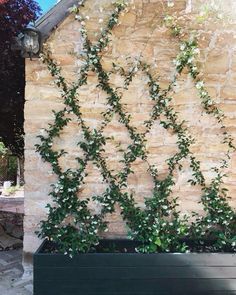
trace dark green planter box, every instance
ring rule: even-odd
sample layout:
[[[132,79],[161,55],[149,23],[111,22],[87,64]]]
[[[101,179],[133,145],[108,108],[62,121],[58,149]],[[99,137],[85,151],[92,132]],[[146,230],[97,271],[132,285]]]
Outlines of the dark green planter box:
[[[236,294],[236,254],[214,253],[210,254],[206,253],[200,254],[195,253],[185,254],[149,254],[127,253],[100,253],[78,254],[72,259],[60,254],[48,254],[42,252],[45,242],[34,255],[34,295],[145,295],[211,295],[231,295]]]

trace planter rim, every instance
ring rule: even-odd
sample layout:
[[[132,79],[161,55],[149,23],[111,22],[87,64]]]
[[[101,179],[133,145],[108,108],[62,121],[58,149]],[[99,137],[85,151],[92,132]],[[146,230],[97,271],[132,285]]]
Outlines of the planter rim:
[[[103,253],[95,252],[93,253],[90,252],[86,253],[79,253],[75,255],[77,256],[82,255],[86,255],[93,256],[91,255],[102,256],[106,256],[113,255],[118,256],[122,255],[133,256],[137,255],[138,256],[149,256],[153,255],[153,256],[157,255],[166,256],[173,256],[194,255],[220,255],[218,254],[224,255],[228,255],[235,256],[236,254],[236,253],[232,252],[193,252],[183,253],[177,252],[165,253],[161,252],[151,253],[136,253],[138,252],[130,253],[105,252]],[[66,256],[62,253],[43,253],[41,252],[43,248],[48,241],[46,240],[44,240],[40,245],[36,251],[35,251],[34,255],[46,256],[49,255],[62,256]],[[132,241],[130,240],[118,239],[120,240],[118,241]]]

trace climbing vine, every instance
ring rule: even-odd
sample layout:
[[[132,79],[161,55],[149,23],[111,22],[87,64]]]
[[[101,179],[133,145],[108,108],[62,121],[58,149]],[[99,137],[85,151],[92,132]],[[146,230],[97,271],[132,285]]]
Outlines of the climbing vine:
[[[130,237],[142,243],[136,250],[142,252],[175,251],[184,252],[189,250],[187,239],[196,239],[196,245],[204,244],[206,237],[214,240],[212,250],[235,249],[234,223],[235,213],[228,204],[227,192],[223,185],[224,174],[220,171],[227,167],[231,152],[235,150],[232,138],[228,133],[223,123],[224,115],[218,108],[207,92],[204,82],[199,77],[199,72],[196,61],[199,51],[196,38],[190,36],[189,40],[181,40],[181,29],[173,22],[171,17],[166,17],[165,22],[170,31],[180,41],[180,51],[175,60],[176,74],[167,89],[162,89],[152,74],[150,66],[140,59],[134,61],[129,71],[114,63],[111,71],[106,71],[102,64],[102,54],[110,42],[110,36],[114,27],[118,24],[120,14],[128,7],[125,2],[119,1],[114,4],[114,10],[109,19],[106,26],[101,32],[97,42],[94,45],[88,37],[85,20],[80,14],[80,10],[86,1],[80,1],[79,6],[75,6],[71,9],[80,23],[85,61],[79,72],[77,81],[72,84],[67,83],[61,72],[61,68],[53,58],[49,50],[45,49],[41,59],[47,66],[61,94],[65,106],[62,110],[54,113],[54,122],[45,131],[45,135],[38,136],[42,142],[35,147],[45,161],[50,163],[54,172],[59,178],[53,186],[50,195],[55,203],[46,205],[49,211],[47,220],[42,221],[39,236],[50,240],[58,244],[60,251],[71,256],[78,252],[86,252],[99,243],[99,237],[100,233],[107,230],[106,215],[115,211],[115,203],[120,205],[121,213],[130,230]],[[171,94],[178,77],[186,67],[189,71],[201,100],[201,104],[206,113],[215,117],[221,126],[223,137],[222,141],[228,148],[226,155],[226,159],[222,159],[221,168],[213,167],[216,176],[208,186],[200,169],[201,164],[190,150],[194,140],[184,122],[180,121],[177,113],[171,104],[172,100]],[[110,73],[120,74],[124,79],[123,91],[128,90],[134,78],[141,71],[147,78],[150,98],[154,103],[148,120],[144,122],[146,130],[141,133],[131,124],[131,117],[126,111],[121,102],[122,95],[110,82]],[[196,220],[192,225],[187,216],[182,217],[178,209],[178,198],[171,199],[172,188],[175,183],[174,174],[175,169],[182,170],[182,159],[189,159],[193,174],[189,182],[193,185],[200,185],[202,189],[201,201],[206,212],[206,216],[202,217],[192,213]],[[162,127],[176,134],[178,151],[167,160],[168,168],[168,174],[164,179],[160,179],[158,169],[148,161],[148,152],[146,148],[147,135],[156,121],[160,121]],[[103,120],[100,128],[91,130],[84,121],[80,105],[79,89],[87,83],[89,70],[93,72],[98,76],[98,86],[107,96],[107,109],[103,114]],[[108,138],[103,133],[104,129],[111,121],[115,113],[126,128],[132,141],[123,153],[122,163],[124,168],[115,174],[110,171],[103,153]],[[68,114],[74,114],[83,134],[83,140],[78,141],[78,146],[82,149],[84,156],[76,158],[79,168],[74,170],[70,169],[63,171],[59,164],[60,158],[66,154],[66,150],[54,151],[52,146],[54,141],[71,120]],[[146,163],[154,184],[152,195],[145,198],[145,209],[141,209],[136,203],[133,194],[125,192],[128,177],[132,172],[132,164],[138,158]],[[86,168],[89,162],[93,162],[100,171],[104,181],[108,186],[103,194],[92,196],[93,200],[99,203],[101,207],[100,213],[92,214],[88,207],[89,199],[81,200],[78,196],[86,175]]]

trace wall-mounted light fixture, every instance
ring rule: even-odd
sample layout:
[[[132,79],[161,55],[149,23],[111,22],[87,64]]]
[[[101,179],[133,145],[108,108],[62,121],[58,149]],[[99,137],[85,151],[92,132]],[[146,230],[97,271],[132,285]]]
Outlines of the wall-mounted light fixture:
[[[31,60],[33,56],[37,56],[39,54],[41,47],[41,34],[39,30],[32,26],[27,26],[29,27],[25,28],[19,37],[21,45],[22,55],[27,58],[28,56]]]

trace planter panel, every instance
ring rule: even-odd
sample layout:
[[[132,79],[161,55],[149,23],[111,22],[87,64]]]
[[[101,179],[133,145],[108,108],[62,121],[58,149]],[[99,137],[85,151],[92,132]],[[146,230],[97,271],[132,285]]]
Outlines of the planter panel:
[[[60,254],[52,254],[42,253],[42,247],[34,254],[34,295],[116,295],[167,295],[171,294],[176,295],[187,295],[191,294],[196,295],[236,295],[236,254],[215,253],[211,254],[151,254],[125,253],[100,253],[78,254],[72,259]]]
[[[191,266],[185,267],[171,267],[167,266],[145,267],[127,267],[123,268],[121,273],[121,267],[97,267],[54,267],[52,272],[50,272],[52,268],[50,267],[43,267],[37,268],[37,277],[38,277],[44,280],[52,280],[59,281],[64,279],[65,271],[68,277],[68,281],[72,281],[77,278],[84,279],[102,279],[105,277],[108,279],[115,279],[118,277],[121,279],[157,279],[161,278],[184,279],[197,279],[195,278],[203,279],[207,278],[212,279],[225,279],[234,277],[235,267],[198,267],[200,266],[192,267]]]

